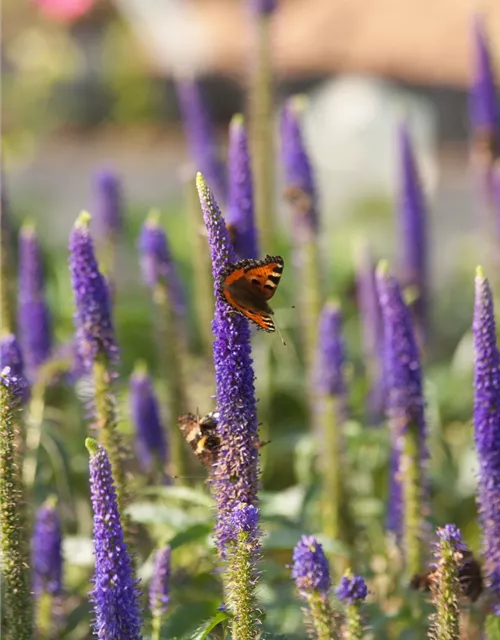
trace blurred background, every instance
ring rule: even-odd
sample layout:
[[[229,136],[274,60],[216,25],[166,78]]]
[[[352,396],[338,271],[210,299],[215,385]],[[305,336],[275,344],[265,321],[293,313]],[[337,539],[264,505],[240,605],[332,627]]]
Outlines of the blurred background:
[[[15,215],[37,206],[37,217],[47,224],[49,242],[64,243],[78,209],[90,205],[90,175],[99,166],[111,164],[123,177],[127,198],[138,210],[182,199],[182,169],[187,157],[173,84],[174,77],[194,74],[201,79],[208,109],[218,126],[222,147],[231,115],[243,108],[251,38],[246,3],[229,0],[32,0],[28,2],[4,0],[2,28],[2,134],[4,170]],[[289,93],[306,92],[310,100],[305,126],[309,148],[317,170],[325,224],[348,216],[365,201],[380,204],[392,196],[396,174],[394,126],[404,113],[410,121],[426,189],[432,201],[431,232],[434,268],[446,274],[464,238],[476,227],[470,182],[467,178],[467,107],[466,90],[471,64],[470,19],[474,9],[480,8],[485,16],[492,43],[500,39],[500,6],[492,0],[477,7],[465,0],[403,0],[372,0],[368,6],[361,0],[282,0],[272,23],[274,68],[278,90],[277,104]]]

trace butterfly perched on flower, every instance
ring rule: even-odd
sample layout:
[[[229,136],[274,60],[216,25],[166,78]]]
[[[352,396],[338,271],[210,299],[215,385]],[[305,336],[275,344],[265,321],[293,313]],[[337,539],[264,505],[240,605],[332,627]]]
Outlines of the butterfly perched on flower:
[[[216,461],[219,448],[220,448],[220,439],[216,432],[219,419],[219,413],[216,411],[209,413],[203,417],[197,416],[191,413],[181,414],[178,419],[179,426],[184,437],[202,464],[206,466],[210,466]]]
[[[219,286],[220,297],[239,313],[254,323],[261,329],[268,332],[275,332],[275,326],[272,319],[273,311],[268,304],[268,300],[274,295],[279,284],[282,275],[284,264],[283,258],[279,256],[268,256],[262,260],[245,259],[234,264],[229,264],[220,277]]]

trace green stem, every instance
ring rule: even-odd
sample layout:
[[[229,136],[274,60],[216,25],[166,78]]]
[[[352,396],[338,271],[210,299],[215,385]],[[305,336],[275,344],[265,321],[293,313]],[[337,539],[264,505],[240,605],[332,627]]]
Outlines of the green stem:
[[[1,630],[6,640],[30,640],[33,636],[33,611],[31,595],[29,546],[26,536],[28,529],[18,447],[16,443],[18,427],[17,425],[16,406],[17,399],[9,388],[1,384],[1,411],[2,421],[0,427],[0,505],[2,568],[3,595],[5,627]]]
[[[226,602],[229,610],[233,616],[231,623],[231,640],[254,640],[259,637],[259,622],[256,601],[256,576],[254,552],[249,544],[248,533],[240,533],[233,549],[229,551],[230,555],[227,560],[227,567],[225,581]]]
[[[54,599],[52,595],[44,591],[37,600],[37,613],[36,617],[37,625],[37,629],[40,640],[50,640],[53,636],[53,609]]]
[[[400,469],[402,481],[402,493],[404,514],[403,519],[403,540],[402,545],[405,555],[405,568],[408,576],[413,576],[421,572],[423,560],[423,544],[422,535],[423,531],[422,512],[422,478],[420,458],[420,446],[418,425],[410,424],[404,436],[404,442],[400,465]]]
[[[436,609],[432,633],[435,640],[458,640],[460,636],[460,619],[459,598],[460,586],[458,574],[457,552],[455,546],[449,542],[441,541],[438,559],[436,580],[433,585],[433,598]]]
[[[11,333],[15,333],[15,301],[14,289],[16,280],[13,266],[12,253],[11,234],[6,221],[2,202],[1,221],[0,276],[0,335],[7,335]]]
[[[314,592],[307,597],[310,613],[310,619],[315,632],[315,637],[318,640],[332,640],[334,637],[335,629],[333,611],[326,595],[316,592]]]
[[[274,196],[274,134],[273,89],[271,52],[270,23],[271,17],[263,15],[257,19],[256,29],[255,58],[253,62],[252,76],[250,80],[249,101],[249,119],[253,170],[255,210],[261,245],[264,249],[264,253],[271,250],[275,243]]]
[[[199,334],[202,342],[203,350],[206,355],[211,355],[211,351],[213,339],[212,329],[213,305],[213,284],[211,274],[211,264],[209,252],[209,246],[204,235],[204,228],[196,187],[193,180],[188,180],[186,184],[186,207],[189,217],[191,228],[192,255],[194,271],[195,305]]]
[[[112,379],[108,359],[105,353],[101,351],[97,356],[94,362],[93,371],[95,391],[95,409],[99,443],[107,450],[110,461],[117,494],[117,500],[127,543],[130,543],[130,520],[125,511],[129,497],[126,483],[125,460],[125,453],[120,435],[117,430],[116,403],[112,387]]]
[[[164,420],[170,417],[169,422],[172,426],[170,433],[171,455],[171,468],[172,474],[185,479],[186,473],[186,447],[180,431],[176,426],[178,416],[188,410],[188,403],[186,390],[184,369],[187,358],[187,349],[183,329],[180,325],[180,320],[176,315],[165,284],[158,284],[154,292],[154,300],[157,310],[157,327],[159,342],[160,373],[162,380],[162,387],[161,396]]]
[[[154,615],[153,614],[152,621],[152,629],[151,640],[160,640],[161,636],[162,616]]]
[[[339,538],[340,530],[340,507],[342,499],[340,464],[340,457],[341,453],[339,427],[336,406],[336,399],[332,397],[323,397],[322,402],[322,410],[321,421],[323,443],[321,447],[323,471],[323,501],[322,510],[324,534],[335,540]]]

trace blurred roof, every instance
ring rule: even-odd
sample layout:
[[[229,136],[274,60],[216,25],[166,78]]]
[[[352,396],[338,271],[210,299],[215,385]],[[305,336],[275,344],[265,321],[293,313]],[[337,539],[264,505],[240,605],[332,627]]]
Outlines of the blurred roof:
[[[471,16],[479,9],[485,17],[491,43],[497,43],[496,57],[500,57],[500,0],[483,0],[480,5],[470,0],[281,0],[272,22],[274,67],[278,75],[289,77],[298,77],[345,72],[368,73],[396,78],[412,82],[464,86],[469,74],[471,55]],[[163,36],[156,38],[156,58],[165,73],[173,72],[176,63],[171,58],[191,57],[196,63],[197,71],[242,76],[245,72],[252,43],[251,31],[248,27],[248,1],[224,0],[193,0],[188,7],[190,27],[183,36],[181,25],[179,4],[166,0],[159,4],[151,0],[116,0],[130,17],[132,27],[141,30],[137,16],[154,7],[154,24],[150,16],[148,28],[163,30]],[[158,55],[158,46],[162,41],[166,55]],[[184,46],[176,49],[174,40],[184,40]],[[148,36],[142,30],[142,39],[149,47]]]

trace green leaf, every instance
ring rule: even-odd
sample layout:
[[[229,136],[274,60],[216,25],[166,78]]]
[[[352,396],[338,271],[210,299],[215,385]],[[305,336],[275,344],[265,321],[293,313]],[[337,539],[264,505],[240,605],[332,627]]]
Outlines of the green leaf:
[[[197,523],[174,535],[173,538],[168,542],[172,550],[173,550],[187,544],[204,539],[209,535],[212,529],[212,524],[204,523]]]
[[[209,638],[209,634],[220,624],[230,619],[230,614],[226,612],[219,612],[210,620],[204,623],[194,634],[190,636],[190,640],[205,640]]]
[[[143,495],[153,495],[159,497],[166,498],[170,500],[175,500],[189,502],[194,505],[207,507],[210,508],[213,506],[213,502],[210,496],[206,493],[196,489],[180,486],[154,486],[145,488],[139,493]]]

